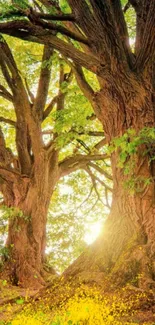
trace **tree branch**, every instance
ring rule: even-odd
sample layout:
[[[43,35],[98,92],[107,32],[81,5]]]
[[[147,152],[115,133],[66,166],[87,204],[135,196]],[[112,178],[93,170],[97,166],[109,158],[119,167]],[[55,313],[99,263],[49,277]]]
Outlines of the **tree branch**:
[[[106,206],[110,209],[111,209],[111,205],[109,203],[108,196],[108,192],[107,188],[105,188],[105,192]]]
[[[123,9],[123,13],[125,14],[130,7],[131,4],[129,0],[125,5]]]
[[[3,148],[6,149],[4,136],[2,130],[0,126],[0,146],[2,150]]]
[[[54,24],[55,23],[44,21],[47,20],[54,20],[67,21],[70,17],[70,21],[75,21],[75,19],[73,15],[68,15],[62,14],[58,15],[54,15],[39,13],[35,11],[31,8],[28,9],[19,11],[12,11],[12,15],[11,15],[11,11],[7,12],[3,17],[7,18],[11,18],[11,16],[23,17],[28,17],[31,22],[37,24],[35,25],[41,26],[46,29],[48,29],[56,32],[60,32],[61,34],[73,39],[84,44],[88,44],[89,43],[87,39],[83,36],[69,30],[65,27],[60,25]]]
[[[6,99],[11,102],[13,101],[13,97],[11,93],[2,85],[0,85],[0,96]]]
[[[135,61],[135,58],[131,50],[129,42],[129,38],[128,31],[125,19],[123,13],[121,2],[120,0],[114,0],[112,3],[113,14],[115,18],[115,22],[117,26],[117,31],[120,37],[121,42],[123,46],[124,51],[126,55],[126,58],[128,62],[130,67],[132,68]]]
[[[99,149],[101,148],[108,143],[107,142],[107,141],[104,137],[102,140],[97,143],[94,147],[94,149],[100,150]]]
[[[12,79],[9,73],[8,68],[5,62],[5,57],[3,52],[1,50],[0,53],[0,64],[3,75],[10,89],[13,91],[13,84]],[[1,42],[0,44],[0,50],[1,48]],[[1,94],[4,94],[4,92],[1,92]]]
[[[77,49],[72,45],[58,38],[52,34],[53,33],[42,28],[34,25],[27,21],[23,20],[13,21],[5,23],[0,23],[0,30],[2,33],[17,37],[21,39],[28,40],[30,41],[53,46],[56,50],[60,51],[64,56],[70,58],[78,64],[83,66],[93,72],[103,77],[108,72],[106,62],[104,62],[102,57],[102,62],[96,57],[90,54],[86,54],[81,51]]]
[[[10,119],[5,118],[1,116],[0,117],[0,122],[3,122],[11,125],[15,127],[16,127],[16,122]]]
[[[101,201],[102,204],[105,205],[109,208],[108,197],[107,198],[107,193],[109,189],[109,188],[103,181],[102,184],[103,185],[105,190],[106,204],[103,202],[98,191],[96,181],[98,182],[101,183],[101,181],[99,182],[99,180],[97,176],[92,173],[91,169],[90,169],[87,165],[84,169],[88,174],[90,177],[92,181],[93,187],[96,193],[98,200]]]
[[[137,14],[139,10],[139,9],[141,6],[141,2],[138,0],[130,0],[128,1],[127,6],[129,2],[129,6],[130,5],[130,3],[135,10]]]
[[[1,38],[0,46],[1,50],[0,55],[0,62],[4,76],[9,85],[12,90],[13,94],[13,102],[17,119],[16,126],[16,141],[20,164],[22,169],[22,173],[28,174],[30,170],[31,166],[31,159],[29,149],[29,145],[28,141],[30,135],[31,138],[34,156],[35,155],[39,154],[42,147],[43,146],[42,141],[40,125],[39,124],[37,119],[36,121],[36,116],[32,114],[31,107],[28,96],[27,92],[24,86],[23,81],[19,72],[11,51],[8,45],[5,40]],[[12,76],[12,79],[8,72],[8,68]]]
[[[55,24],[51,22],[46,22],[45,19],[43,20],[38,17],[38,13],[37,16],[34,11],[31,8],[29,12],[26,11],[27,15],[27,16],[31,22],[50,30],[57,32],[60,32],[61,34],[73,39],[81,43],[89,45],[88,39],[83,36],[69,30],[65,27],[60,25]]]
[[[78,85],[81,90],[90,103],[95,113],[98,114],[99,110],[100,112],[100,108],[98,105],[97,101],[94,100],[95,96],[95,93],[93,89],[90,85],[86,79],[83,71],[81,66],[75,63],[70,62],[66,57],[65,59],[69,66],[71,66],[71,67],[73,71]],[[88,119],[93,119],[94,117],[94,113],[93,116],[89,118],[88,116]]]
[[[43,110],[44,110],[47,98],[50,80],[51,74],[51,67],[47,64],[51,56],[52,54],[53,56],[53,48],[50,47],[46,45],[45,44],[42,59],[42,65],[40,75],[37,92],[36,98],[34,102],[33,109],[37,114],[40,121],[42,121],[43,117]]]
[[[78,134],[79,135],[87,135],[95,137],[99,137],[104,136],[104,132],[100,131],[85,131],[87,132],[81,131],[79,132],[73,129],[70,130]],[[102,139],[101,141],[103,141]],[[105,139],[104,140],[105,142]]]
[[[109,158],[110,157],[106,154],[101,154],[91,155],[93,154],[85,155],[80,155],[80,154],[75,156],[66,158],[64,160],[60,161],[59,165],[60,171],[61,176],[64,176],[69,174],[72,172],[77,170],[77,169],[85,167],[88,162],[93,161],[100,160],[104,160]]]
[[[32,103],[33,104],[34,104],[35,98],[29,87],[26,77],[25,79],[25,85],[30,99]]]
[[[88,39],[92,41],[91,47],[94,48],[94,52],[95,50],[95,39],[96,39],[101,36],[100,35],[101,31],[99,27],[98,20],[95,19],[90,7],[85,0],[68,0],[68,2],[74,14],[76,21],[78,25],[82,31],[87,37]],[[104,44],[104,39],[103,42]]]
[[[95,120],[97,118],[95,114],[93,113],[92,115],[87,117],[87,120]]]
[[[112,6],[111,2],[96,0],[90,0],[93,9],[94,15],[99,22],[100,26],[100,30],[101,29],[103,34],[102,35],[106,40],[105,44],[107,51],[111,51],[109,52],[114,54],[117,60],[123,58],[123,49],[122,45],[121,40],[118,33],[116,24],[115,19],[118,19],[113,15],[112,10]]]
[[[93,89],[86,80],[85,76],[82,69],[80,65],[74,64],[73,64],[68,60],[66,59],[67,62],[71,67],[73,71],[76,78],[78,84],[80,88],[84,94],[87,99],[89,100],[93,107],[94,103],[94,99],[93,101],[94,93]]]
[[[59,95],[56,95],[51,101],[48,105],[44,112],[43,113],[43,121],[47,118],[53,109],[55,104],[56,104],[58,99]]]
[[[111,56],[115,57],[116,62],[120,62],[120,60],[124,59],[124,50],[118,34],[115,22],[115,18],[113,16],[111,8],[111,1],[89,0],[91,6],[87,4],[86,0],[69,0],[70,5],[76,18],[76,21],[81,29],[86,34],[88,38],[91,42],[90,46],[93,53],[98,53],[102,57],[103,63],[106,62],[110,68]]]
[[[98,192],[96,182],[96,178],[94,174],[92,172],[88,166],[87,165],[84,169],[88,174],[90,177],[92,182],[93,188],[94,189],[98,199],[100,201],[103,203]]]
[[[52,128],[51,130],[49,129],[42,131],[42,134],[45,135],[53,135],[54,133]]]
[[[96,176],[95,175],[96,180],[108,190],[111,192],[113,191],[111,187],[110,187],[102,180]]]
[[[12,53],[9,48],[8,45],[2,36],[0,36],[0,42],[1,56],[4,61],[3,63],[2,61],[2,65],[4,63],[7,68],[11,73],[12,74],[12,78],[16,78],[18,74],[18,70],[14,59]],[[11,79],[11,80],[7,80],[10,82],[14,81]],[[12,88],[13,90],[13,86],[12,84]],[[8,77],[10,78],[10,76]],[[7,79],[7,76],[6,77]]]
[[[10,167],[10,165],[12,161],[13,155],[10,149],[6,147],[6,145],[4,135],[2,131],[2,129],[0,126],[0,166],[1,168],[4,167],[4,169],[8,167]]]
[[[55,7],[53,8],[55,9],[59,12],[60,11],[60,7],[57,0],[39,0],[41,4],[42,3],[45,7],[49,8],[51,7]]]
[[[62,85],[65,80],[68,84],[71,80],[70,75],[70,73],[66,75],[64,72],[64,66],[61,59],[60,58],[59,63],[60,63],[59,68],[60,69],[59,74],[59,88],[58,95],[54,98],[50,104],[50,105],[46,111],[46,114],[51,112],[52,108],[53,108],[55,103],[57,104],[57,108],[56,106],[57,111],[63,110],[65,107],[65,97],[68,91],[62,92]],[[53,153],[52,152],[55,147],[55,142],[58,135],[59,134],[55,133],[53,135],[53,140],[52,138],[46,146],[46,151],[47,149],[49,153]]]
[[[16,182],[19,178],[21,175],[21,174],[11,168],[7,168],[2,166],[0,166],[0,174],[4,179],[9,181],[10,182]]]
[[[94,163],[90,162],[89,165],[89,166],[93,168],[101,174],[110,180],[113,180],[112,176],[100,167]]]
[[[90,198],[93,191],[93,186],[92,186],[89,193],[82,203],[76,208],[76,211],[82,207],[89,199]]]
[[[42,7],[38,4],[36,0],[32,0],[34,4],[35,9],[39,11],[40,13],[44,13],[44,11]]]
[[[144,12],[142,10],[141,15],[142,16],[143,14],[143,20],[141,16],[142,24],[138,37],[138,42],[140,37],[141,37],[140,43],[136,44],[137,48],[137,56],[135,66],[135,68],[142,71],[150,62],[154,62],[155,56],[155,14],[153,14],[155,11],[155,1],[153,0],[144,0],[143,8]]]
[[[75,20],[75,16],[72,14],[61,14],[61,13],[57,15],[52,14],[36,13],[38,12],[34,13],[40,18],[47,20],[60,21],[68,21],[73,22],[77,21]]]
[[[61,14],[61,13],[56,15],[52,14],[47,14],[42,12],[38,12],[30,8],[30,12],[35,15],[36,18],[44,19],[44,20],[61,21],[68,21],[75,22],[75,18],[73,14]],[[26,17],[27,15],[27,10],[26,13],[23,9],[23,11],[19,10],[10,10],[4,13],[0,13],[0,19],[6,19],[16,17]]]
[[[77,142],[80,143],[80,144],[85,150],[86,151],[90,153],[91,152],[90,148],[86,145],[84,141],[80,139],[76,139]]]

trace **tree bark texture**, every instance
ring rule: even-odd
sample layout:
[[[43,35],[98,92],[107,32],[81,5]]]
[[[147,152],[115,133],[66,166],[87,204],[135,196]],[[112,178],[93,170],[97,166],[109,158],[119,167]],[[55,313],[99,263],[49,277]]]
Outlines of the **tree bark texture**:
[[[127,181],[131,176],[125,175],[124,169],[119,167],[119,148],[111,154],[111,162],[113,174],[113,195],[111,211],[100,235],[96,242],[89,247],[65,272],[66,277],[74,275],[85,281],[90,281],[102,282],[103,278],[111,277],[107,283],[123,285],[129,282],[143,288],[154,288],[155,272],[155,265],[154,261],[155,255],[155,194],[154,171],[154,161],[149,160],[154,157],[154,143],[147,144],[149,145],[142,144],[138,149],[136,154],[128,158],[125,162],[130,164],[130,169],[134,159],[134,166],[132,176],[135,186],[133,194],[125,185]],[[147,82],[143,81],[140,83],[131,77],[131,79],[117,79],[115,84],[105,84],[103,89],[94,96],[95,106],[99,108],[96,112],[103,126],[108,143],[116,137],[120,137],[129,129],[134,129],[137,134],[145,127],[154,127],[154,103],[152,98],[151,87],[147,89]],[[145,185],[145,179],[150,179],[150,184]]]
[[[34,174],[31,179],[27,177],[20,177],[10,184],[10,192],[8,196],[8,190],[4,184],[2,187],[5,205],[9,207],[13,208],[12,216],[10,216],[7,242],[6,245],[10,253],[6,262],[5,269],[14,284],[24,286],[33,287],[44,283],[41,273],[45,259],[46,233],[47,213],[51,196],[58,179],[58,169],[56,165],[51,168],[46,152],[42,152],[34,168]]]

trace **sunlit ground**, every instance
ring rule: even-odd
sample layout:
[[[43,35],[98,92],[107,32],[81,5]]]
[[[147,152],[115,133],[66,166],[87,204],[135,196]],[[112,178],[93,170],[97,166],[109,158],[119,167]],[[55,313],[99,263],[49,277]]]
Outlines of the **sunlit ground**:
[[[8,323],[0,322],[1,325],[74,325],[134,325],[138,324],[143,325],[155,325],[151,320],[147,322],[141,322],[136,310],[139,308],[139,301],[145,297],[145,293],[138,293],[133,296],[127,301],[124,300],[123,295],[124,295],[123,291],[112,295],[101,295],[101,294],[96,287],[90,288],[82,285],[78,288],[73,296],[66,300],[67,295],[70,291],[70,287],[68,285],[59,292],[55,291],[56,296],[58,294],[62,302],[52,307],[53,303],[53,299],[51,295],[54,289],[47,289],[43,296],[37,301],[21,299],[16,300],[16,305],[22,304],[22,309],[20,305],[19,308],[18,313],[12,314],[16,306],[8,306]],[[145,312],[144,317],[145,319]]]

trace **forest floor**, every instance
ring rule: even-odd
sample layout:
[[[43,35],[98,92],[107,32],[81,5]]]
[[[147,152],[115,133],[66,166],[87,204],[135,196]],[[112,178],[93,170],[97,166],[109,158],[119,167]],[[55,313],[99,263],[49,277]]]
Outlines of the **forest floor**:
[[[62,277],[53,281],[53,284],[49,284],[46,288],[39,290],[24,289],[10,285],[4,280],[0,280],[0,325],[8,324],[9,325],[138,325],[155,325],[155,300],[152,292],[145,292],[133,289],[134,288],[123,288],[114,292],[104,293],[99,287],[82,284],[75,289],[73,283],[65,283]]]

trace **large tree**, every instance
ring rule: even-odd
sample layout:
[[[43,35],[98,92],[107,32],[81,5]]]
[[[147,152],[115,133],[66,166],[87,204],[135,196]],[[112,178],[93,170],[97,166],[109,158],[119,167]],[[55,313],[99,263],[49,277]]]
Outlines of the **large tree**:
[[[153,130],[155,121],[154,72],[155,46],[155,0],[130,0],[126,3],[120,0],[69,0],[63,3],[64,13],[59,5],[59,1],[45,0],[34,2],[34,7],[25,2],[21,9],[18,1],[14,1],[15,8],[8,11],[1,16],[6,20],[0,24],[0,32],[31,41],[50,45],[60,52],[67,58],[75,73],[79,84],[85,95],[91,102],[95,113],[102,124],[108,144],[114,139],[125,135],[126,143],[130,149],[125,154],[124,161],[134,160],[132,175],[135,186],[132,194],[125,190],[124,183],[129,180],[129,176],[125,174],[123,168],[118,168],[120,152],[124,154],[121,146],[111,154],[111,160],[114,184],[113,199],[111,212],[105,226],[104,234],[92,247],[89,252],[84,253],[67,272],[70,275],[85,271],[88,267],[95,271],[104,272],[111,270],[118,275],[122,271],[125,276],[116,277],[121,281],[136,278],[138,285],[150,285],[154,279],[155,271],[153,262],[155,251],[155,216],[154,193],[154,143],[146,140],[155,136],[138,136],[144,131]],[[128,25],[125,18],[125,14],[131,7],[136,17],[135,27],[134,46],[130,46],[129,39]],[[81,66],[95,73],[98,77],[100,85],[100,91],[94,92],[86,79]],[[127,129],[134,129],[135,135],[141,138],[134,150],[134,157],[130,158],[132,151],[131,144],[131,133],[127,133]],[[126,256],[129,265],[122,265],[122,256]],[[143,281],[136,275],[143,274]]]
[[[65,65],[64,60],[56,54],[51,46],[45,45],[43,51],[41,60],[42,46],[38,48],[38,58],[41,71],[35,73],[35,69],[30,59],[31,49],[26,47],[24,51],[29,51],[29,60],[26,53],[24,65],[24,55],[19,51],[24,48],[24,44],[17,42],[15,46],[12,42],[13,52],[5,39],[1,37],[0,44],[0,56],[1,78],[0,91],[2,112],[0,118],[1,125],[0,132],[0,190],[3,196],[3,210],[8,208],[9,220],[8,238],[6,244],[8,255],[4,264],[4,273],[8,274],[14,284],[20,284],[26,286],[35,286],[43,284],[43,266],[45,258],[46,234],[47,213],[52,195],[55,187],[60,178],[82,167],[93,178],[89,163],[93,163],[93,168],[100,168],[92,162],[108,158],[107,154],[97,151],[102,147],[104,133],[88,129],[87,123],[92,114],[91,108],[72,80],[73,73],[71,69]],[[6,136],[8,128],[7,124],[14,128],[15,140],[13,135],[8,147]],[[72,83],[75,91],[79,92],[79,102],[73,102],[74,96],[67,92]],[[55,64],[52,75],[58,85],[52,90],[51,70]],[[89,137],[95,139],[99,136],[100,141],[88,141]],[[16,52],[16,61],[12,53]],[[35,78],[39,78],[38,85]],[[16,64],[19,58],[19,66]],[[52,96],[57,91],[56,95]]]

